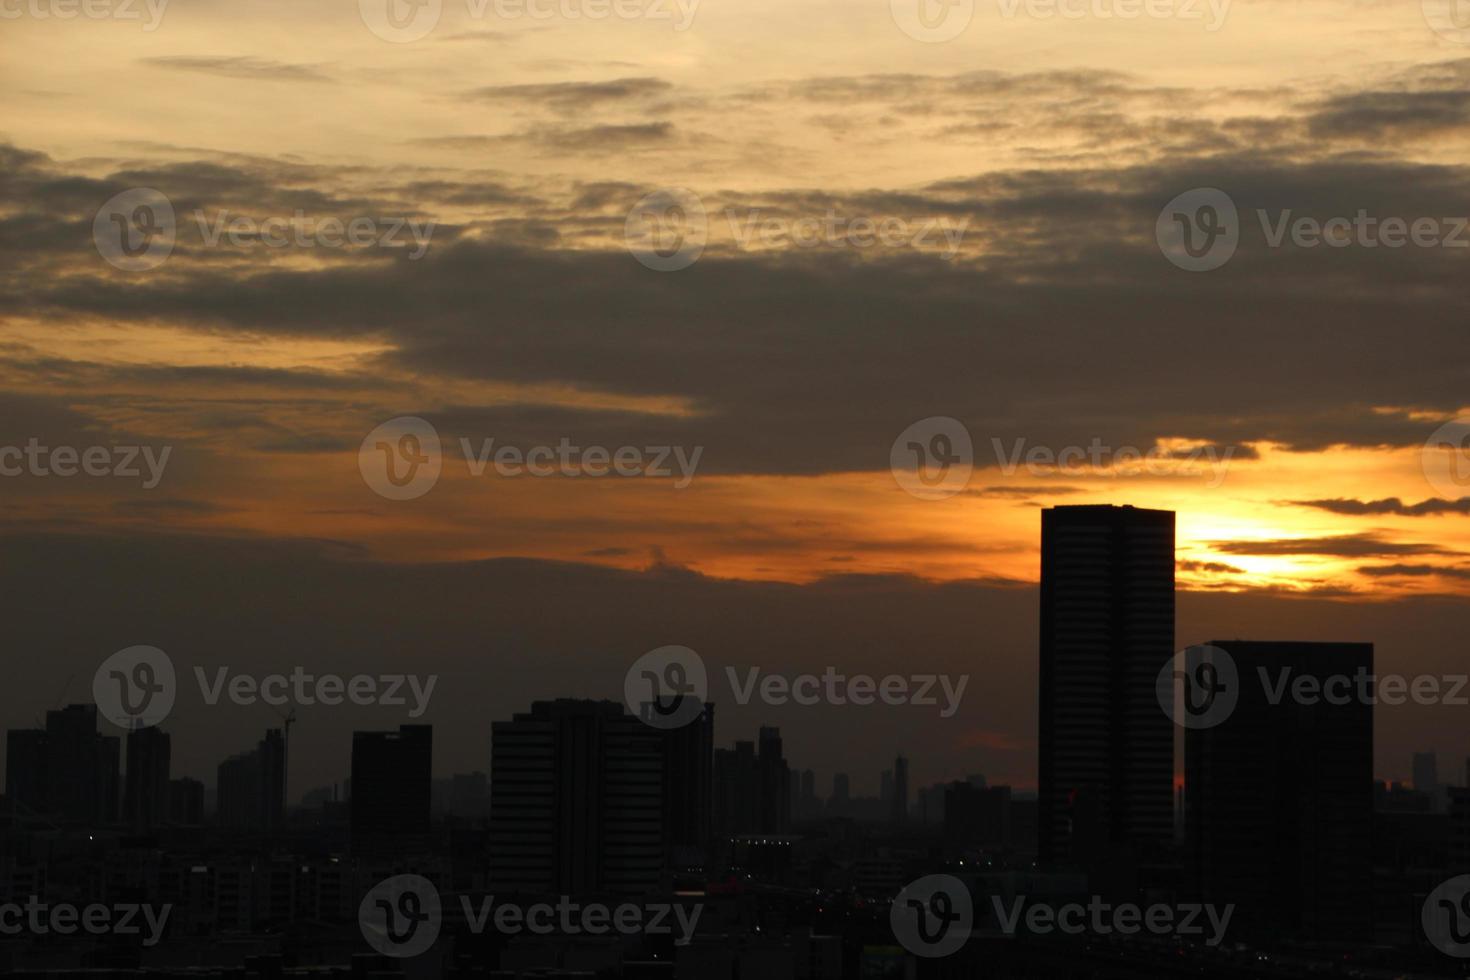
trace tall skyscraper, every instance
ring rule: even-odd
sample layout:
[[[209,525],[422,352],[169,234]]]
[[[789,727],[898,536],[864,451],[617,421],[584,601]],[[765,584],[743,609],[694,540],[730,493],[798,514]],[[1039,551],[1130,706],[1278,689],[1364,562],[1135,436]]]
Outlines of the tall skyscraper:
[[[714,824],[717,834],[724,836],[759,832],[761,824],[761,785],[755,743],[748,740],[737,740],[732,749],[716,749],[714,755],[714,783],[713,802]]]
[[[493,724],[490,847],[491,887],[517,894],[642,894],[662,886],[665,869],[663,770],[666,749],[665,732],[648,726],[614,702],[562,699],[534,703],[530,711]]]
[[[761,798],[761,817],[758,833],[785,834],[790,830],[791,813],[790,770],[784,755],[783,743],[779,728],[763,725],[759,730],[759,742],[758,763],[760,774]]]
[[[703,713],[691,723],[662,731],[663,752],[662,781],[663,823],[671,868],[692,868],[706,863],[712,838],[713,766],[715,704],[706,702]]]
[[[177,826],[193,827],[202,825],[204,809],[204,784],[188,776],[169,781],[170,798],[169,817],[171,823]]]
[[[48,811],[47,784],[47,736],[43,729],[18,729],[7,731],[6,776],[6,796],[14,804],[31,813],[43,813]]]
[[[1174,641],[1174,512],[1121,506],[1063,506],[1042,512],[1040,613],[1039,858],[1044,865],[1147,860],[1169,844],[1172,829],[1173,726],[1156,701],[1155,678],[1172,656]]]
[[[900,755],[895,758],[893,771],[892,796],[890,811],[890,821],[896,825],[901,825],[907,822],[909,803],[908,768],[908,760]]]
[[[828,807],[839,808],[845,807],[850,799],[851,792],[849,774],[840,772],[834,774],[832,796]]]
[[[120,740],[97,732],[97,706],[77,704],[46,712],[45,729],[8,731],[6,794],[24,809],[91,826],[107,824],[117,819],[119,807]]]
[[[1435,812],[1441,812],[1444,808],[1443,793],[1439,782],[1436,753],[1431,751],[1415,753],[1412,760],[1412,777],[1415,790],[1429,795],[1431,809]]]
[[[270,830],[278,828],[284,824],[285,766],[285,749],[281,729],[269,729],[254,749],[231,757],[219,765],[217,772],[217,822],[222,826],[237,829]]]
[[[1281,697],[1274,703],[1262,671],[1272,684],[1312,677],[1327,690],[1326,678],[1373,673],[1372,644],[1216,641],[1234,659],[1239,698],[1229,716],[1216,726],[1186,731],[1186,833],[1190,878],[1203,902],[1237,905],[1235,928],[1242,933],[1324,940],[1361,938],[1372,933],[1373,709],[1365,700]]]
[[[126,737],[126,767],[124,801],[124,818],[134,829],[147,830],[161,825],[168,819],[170,808],[170,766],[171,744],[170,736],[155,726],[130,730]]]
[[[427,725],[401,725],[397,731],[353,732],[350,812],[352,849],[357,854],[390,853],[399,854],[426,846],[431,829],[432,727]]]

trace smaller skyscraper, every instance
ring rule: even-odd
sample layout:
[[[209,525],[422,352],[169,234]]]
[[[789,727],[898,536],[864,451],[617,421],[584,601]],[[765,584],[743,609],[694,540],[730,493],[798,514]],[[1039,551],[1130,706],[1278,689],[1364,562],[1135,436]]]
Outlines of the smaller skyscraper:
[[[284,742],[281,729],[269,729],[254,749],[231,757],[219,765],[217,772],[217,822],[220,826],[243,830],[273,830],[283,826],[285,810],[284,801],[285,790],[284,777],[285,755]]]
[[[96,705],[75,704],[46,713],[45,729],[11,730],[7,735],[7,794],[24,809],[88,826],[108,825],[117,819],[119,806],[120,739],[98,733]]]
[[[353,733],[351,769],[351,841],[354,854],[399,854],[426,847],[431,829],[432,785],[432,727],[427,725],[403,725],[396,731],[358,731]]]
[[[126,768],[124,802],[124,817],[134,830],[152,830],[166,821],[170,811],[170,767],[171,745],[170,736],[155,726],[130,730],[126,737]]]
[[[890,820],[896,827],[907,823],[909,807],[909,792],[908,761],[904,756],[900,755],[895,758],[892,780],[892,795],[890,813]]]
[[[1271,685],[1311,680],[1319,692],[1337,689],[1329,679],[1373,673],[1372,644],[1215,641],[1232,658],[1240,696],[1230,716],[1215,726],[1186,731],[1186,835],[1190,875],[1202,902],[1236,905],[1235,925],[1241,935],[1314,940],[1352,940],[1372,933],[1373,749],[1373,705],[1359,698],[1296,697],[1284,686],[1285,696],[1273,697]]]
[[[1430,799],[1430,804],[1432,812],[1443,812],[1444,808],[1443,794],[1439,780],[1437,765],[1437,756],[1434,751],[1414,753],[1412,764],[1412,777],[1415,790],[1426,794]]]

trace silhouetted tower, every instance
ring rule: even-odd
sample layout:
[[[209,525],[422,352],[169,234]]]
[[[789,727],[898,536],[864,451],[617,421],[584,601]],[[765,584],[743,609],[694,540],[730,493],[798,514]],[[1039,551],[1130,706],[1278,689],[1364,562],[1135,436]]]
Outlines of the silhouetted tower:
[[[1039,742],[1039,858],[1043,865],[1070,864],[1086,866],[1103,859],[1120,865],[1158,854],[1171,840],[1173,819],[1173,726],[1156,699],[1156,677],[1174,653],[1174,512],[1111,506],[1068,506],[1045,509],[1042,514]]]

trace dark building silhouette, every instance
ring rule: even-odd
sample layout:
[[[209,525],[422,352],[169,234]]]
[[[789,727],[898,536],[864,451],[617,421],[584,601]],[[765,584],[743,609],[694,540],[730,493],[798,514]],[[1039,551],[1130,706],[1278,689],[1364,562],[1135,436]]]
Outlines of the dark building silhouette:
[[[760,727],[758,744],[738,739],[731,750],[715,750],[714,773],[714,820],[717,833],[726,837],[734,835],[783,834],[790,830],[792,807],[792,772],[784,756],[783,742],[778,727]]]
[[[236,829],[273,830],[283,826],[285,811],[285,749],[281,729],[268,729],[255,749],[230,757],[218,767],[216,818],[220,826]]]
[[[713,765],[715,705],[707,702],[700,716],[690,723],[662,732],[663,750],[662,781],[663,824],[670,868],[703,867],[707,861],[713,833]]]
[[[1362,699],[1295,698],[1289,689],[1273,704],[1271,687],[1283,679],[1346,677],[1373,670],[1372,644],[1218,641],[1213,644],[1231,654],[1238,674],[1239,700],[1228,718],[1215,726],[1186,732],[1186,831],[1190,878],[1203,902],[1237,904],[1235,929],[1248,933],[1323,939],[1360,939],[1371,931],[1373,815],[1373,706]]]
[[[901,755],[896,757],[893,770],[892,797],[890,815],[890,821],[896,825],[901,825],[907,822],[909,802],[908,769],[908,760]]]
[[[1439,780],[1436,754],[1431,751],[1415,753],[1412,760],[1412,770],[1413,788],[1417,791],[1424,793],[1430,798],[1432,809],[1437,812],[1443,810],[1443,794]]]
[[[1012,843],[1011,820],[1012,794],[1009,786],[982,787],[969,782],[955,781],[944,790],[944,823],[945,842],[952,847],[959,848],[974,846],[1002,846]]]
[[[737,740],[731,749],[716,749],[714,753],[713,796],[713,813],[716,832],[723,836],[759,832],[761,821],[761,785],[755,743],[747,740]]]
[[[188,827],[201,826],[204,821],[204,783],[192,778],[184,777],[169,781],[169,820],[173,825]]]
[[[1173,725],[1156,702],[1155,679],[1172,655],[1174,639],[1174,513],[1123,506],[1064,506],[1043,510],[1041,558],[1039,753],[1039,857],[1041,864],[1091,866],[1103,860],[1116,867],[1149,860],[1169,844],[1173,821]]]
[[[34,814],[48,811],[47,792],[47,736],[43,729],[19,729],[7,731],[6,795],[12,802]]]
[[[760,833],[785,834],[790,830],[791,811],[790,770],[784,755],[783,743],[778,727],[762,726],[759,730],[758,764],[760,775],[760,823],[755,831]]]
[[[667,749],[666,732],[647,726],[616,702],[562,699],[534,703],[530,711],[492,725],[492,775],[490,843],[491,887],[520,894],[642,894],[660,887],[665,876],[663,765]],[[695,816],[686,820],[685,832],[702,818]]]
[[[107,824],[117,820],[119,801],[120,740],[97,732],[97,706],[76,704],[46,713],[44,730],[13,730],[7,733],[7,796],[27,810],[93,826]]]
[[[829,808],[836,809],[845,808],[851,797],[850,778],[848,773],[834,773],[832,794],[828,804]]]
[[[402,854],[426,847],[431,829],[432,769],[432,727],[427,725],[403,725],[396,731],[355,731],[352,740],[350,818],[352,848],[355,854]]]
[[[124,802],[124,820],[136,829],[147,830],[166,823],[170,809],[170,768],[171,740],[169,735],[155,726],[130,730],[126,737],[126,764]]]

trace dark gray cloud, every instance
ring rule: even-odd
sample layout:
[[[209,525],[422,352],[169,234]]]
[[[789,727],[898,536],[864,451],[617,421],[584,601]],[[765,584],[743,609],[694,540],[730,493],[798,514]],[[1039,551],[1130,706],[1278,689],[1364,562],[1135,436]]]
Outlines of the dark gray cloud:
[[[157,56],[141,59],[145,65],[171,70],[208,74],[231,78],[250,80],[303,82],[327,82],[331,80],[320,65],[288,63],[248,56]]]
[[[562,112],[610,103],[624,103],[642,100],[667,93],[673,89],[672,83],[655,77],[628,77],[596,82],[568,82],[491,86],[479,88],[469,93],[471,98],[490,101],[538,105]]]
[[[1405,504],[1400,498],[1391,497],[1378,500],[1366,501],[1349,498],[1340,498],[1288,501],[1292,505],[1314,508],[1345,515],[1381,515],[1388,514],[1413,517],[1448,514],[1470,515],[1470,496],[1453,501],[1433,498],[1426,499],[1414,504]]]
[[[1257,541],[1215,541],[1209,546],[1217,552],[1241,555],[1317,555],[1346,557],[1362,557],[1412,555],[1444,555],[1457,553],[1436,545],[1410,542],[1392,542],[1376,531],[1365,533],[1318,537],[1261,540]]]

